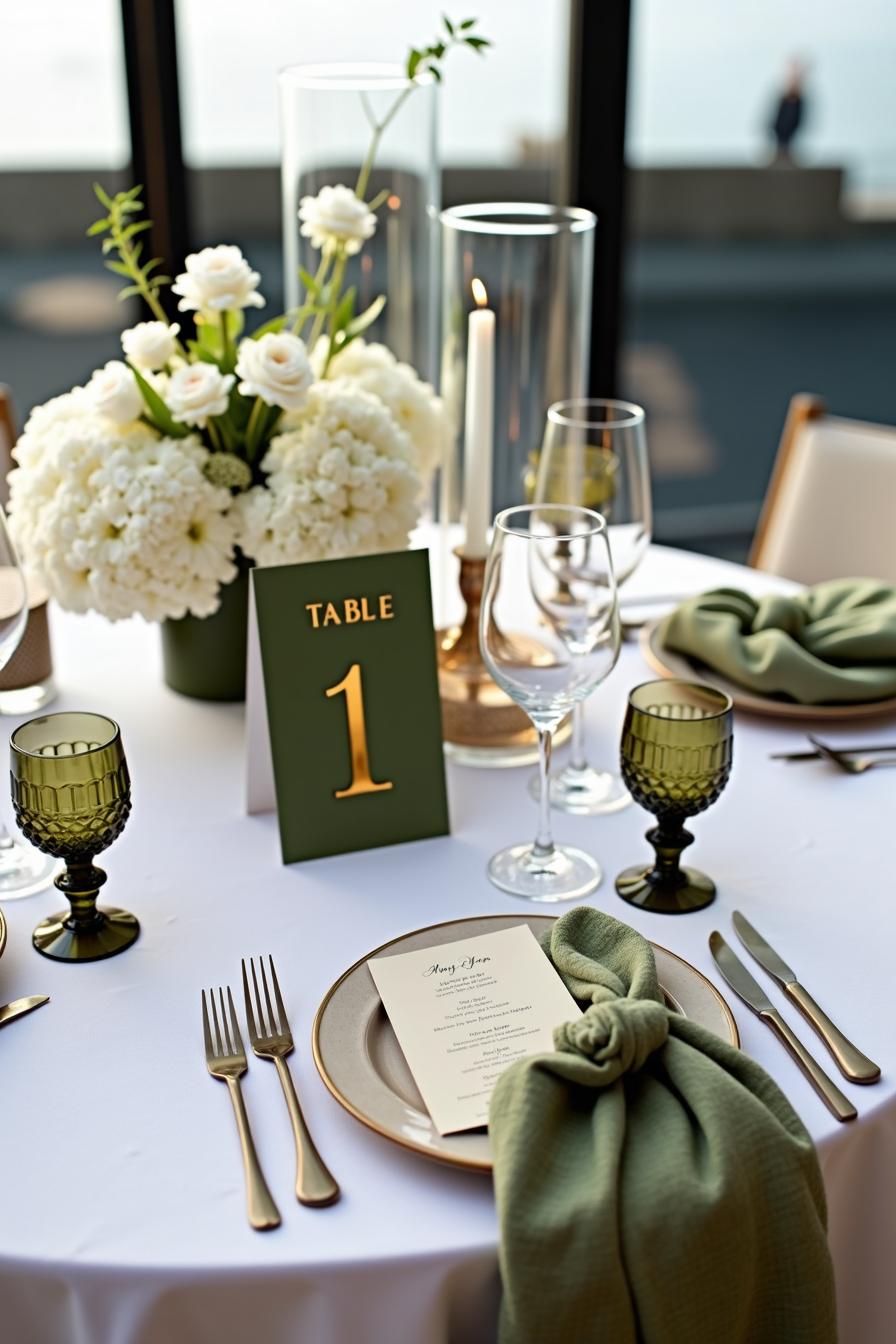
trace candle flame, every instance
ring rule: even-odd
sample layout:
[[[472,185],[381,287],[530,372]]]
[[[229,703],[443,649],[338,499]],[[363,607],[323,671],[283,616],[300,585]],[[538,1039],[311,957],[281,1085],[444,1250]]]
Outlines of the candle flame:
[[[387,198],[386,204],[390,210],[397,211],[401,205],[401,200],[399,196],[394,193]]]
[[[484,284],[479,278],[475,277],[472,280],[472,289],[475,302],[479,308],[487,307],[488,299],[487,292]]]

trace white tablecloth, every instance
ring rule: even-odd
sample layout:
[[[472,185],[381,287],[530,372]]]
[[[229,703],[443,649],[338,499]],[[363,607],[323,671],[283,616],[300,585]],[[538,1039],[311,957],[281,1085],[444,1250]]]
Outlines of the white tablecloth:
[[[485,860],[500,845],[533,835],[536,814],[527,792],[529,772],[449,769],[453,836],[284,868],[280,863],[274,816],[244,816],[242,709],[189,701],[163,689],[156,631],[137,622],[112,628],[97,618],[58,617],[54,625],[61,708],[97,708],[120,720],[134,782],[134,814],[122,838],[100,860],[110,875],[103,897],[135,911],[144,929],[138,943],[122,957],[79,967],[42,960],[29,946],[32,926],[62,903],[55,891],[6,905],[10,944],[0,964],[0,1001],[45,991],[53,1002],[0,1034],[0,1340],[5,1344],[335,1344],[476,1344],[493,1338],[498,1298],[495,1213],[489,1179],[436,1166],[375,1136],[342,1111],[317,1077],[308,1045],[310,1022],[324,991],[347,965],[392,936],[443,919],[523,908],[486,882]],[[896,921],[891,859],[894,775],[886,770],[853,779],[822,763],[789,765],[769,760],[769,752],[802,745],[801,725],[737,716],[734,775],[720,802],[695,822],[694,861],[717,879],[719,899],[703,912],[676,919],[638,912],[616,899],[614,873],[647,853],[643,834],[651,819],[635,806],[602,820],[556,816],[557,835],[596,852],[607,874],[593,902],[689,959],[720,986],[706,943],[713,927],[731,937],[730,912],[740,906],[787,958],[847,1033],[884,1066],[884,1080],[871,1089],[849,1088],[861,1115],[852,1125],[838,1126],[766,1028],[733,999],[743,1043],[787,1092],[819,1144],[828,1192],[844,1344],[891,1344],[896,1326],[896,1105],[893,1080],[893,943]],[[206,1075],[200,1030],[199,987],[238,982],[240,956],[274,951],[299,1045],[291,1063],[312,1130],[344,1190],[343,1201],[328,1210],[306,1210],[292,1199],[293,1141],[274,1070],[259,1060],[250,1065],[245,1093],[262,1161],[284,1217],[282,1228],[262,1236],[247,1228],[234,1123],[224,1088]],[[630,592],[685,593],[723,582],[774,583],[716,561],[654,547]],[[618,669],[589,704],[591,752],[595,761],[614,763],[627,690],[650,676],[635,646],[625,645]],[[821,1044],[767,981],[772,998],[833,1075],[837,1073]],[[894,732],[874,719],[838,731],[859,742]]]

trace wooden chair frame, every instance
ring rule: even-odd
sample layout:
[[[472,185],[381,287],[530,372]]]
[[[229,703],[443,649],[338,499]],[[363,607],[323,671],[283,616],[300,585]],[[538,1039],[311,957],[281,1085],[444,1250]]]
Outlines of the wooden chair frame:
[[[823,418],[827,412],[825,402],[816,395],[808,393],[798,393],[791,398],[785,423],[769,483],[752,543],[748,563],[753,568],[762,569],[763,565],[766,541],[776,508],[780,500],[782,489],[799,436],[807,424]]]

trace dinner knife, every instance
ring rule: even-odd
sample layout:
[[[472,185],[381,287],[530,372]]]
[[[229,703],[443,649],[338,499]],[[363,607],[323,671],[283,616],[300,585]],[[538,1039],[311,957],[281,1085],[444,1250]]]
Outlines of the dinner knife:
[[[741,941],[750,953],[777,983],[795,1004],[826,1045],[843,1075],[853,1083],[870,1084],[878,1081],[881,1075],[880,1067],[855,1047],[835,1025],[801,984],[792,970],[739,911],[735,911],[732,916],[735,929]]]
[[[896,751],[896,743],[884,744],[849,746],[844,747],[838,746],[833,749],[844,755],[869,754]],[[771,753],[769,758],[774,760],[793,761],[823,760],[823,753],[817,749],[793,752]]]
[[[26,1014],[41,1006],[49,1001],[49,996],[37,995],[18,999],[0,1007],[0,1027],[4,1026],[21,1016]]]
[[[709,944],[712,955],[721,974],[734,991],[772,1030],[797,1063],[820,1097],[839,1121],[853,1120],[857,1114],[856,1108],[824,1072],[790,1029],[756,981],[728,945],[720,933],[713,931],[710,935]]]

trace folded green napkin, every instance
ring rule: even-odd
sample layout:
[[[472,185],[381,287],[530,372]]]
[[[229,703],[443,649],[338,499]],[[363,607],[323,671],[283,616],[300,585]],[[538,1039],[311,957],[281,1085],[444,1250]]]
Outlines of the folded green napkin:
[[[772,596],[756,599],[737,589],[717,589],[683,602],[660,623],[659,636],[664,647],[698,659],[739,685],[766,695],[781,694],[806,705],[872,701],[896,695],[896,589],[873,579],[842,579],[821,583],[792,597]]]
[[[503,1344],[830,1344],[836,1339],[833,1277],[825,1233],[826,1208],[819,1167],[811,1140],[786,1098],[757,1064],[708,1030],[666,1008],[659,989],[652,950],[640,934],[597,910],[579,906],[558,920],[542,943],[574,997],[591,1003],[580,1020],[556,1029],[555,1052],[523,1058],[502,1074],[492,1095],[489,1123],[501,1236],[500,1261],[504,1291],[499,1338]]]

